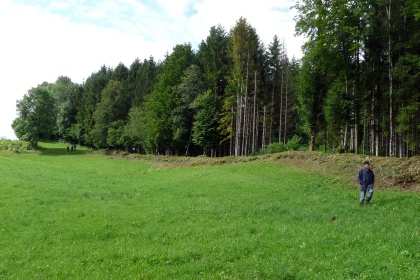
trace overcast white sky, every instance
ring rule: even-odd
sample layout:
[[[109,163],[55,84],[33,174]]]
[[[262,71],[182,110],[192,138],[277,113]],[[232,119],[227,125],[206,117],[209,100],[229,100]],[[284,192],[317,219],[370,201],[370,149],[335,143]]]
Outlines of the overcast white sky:
[[[156,60],[161,59],[166,52],[170,52],[175,45],[190,42],[195,50],[201,41],[207,37],[211,27],[220,24],[228,31],[232,28],[241,16],[246,18],[267,46],[276,34],[280,39],[284,39],[289,57],[295,56],[300,59],[302,39],[294,37],[294,23],[293,19],[295,11],[290,9],[294,0],[261,0],[257,1],[231,0],[123,0],[119,1],[105,0],[98,1],[70,0],[57,1],[53,0],[0,0],[0,137],[16,139],[10,123],[16,118],[16,100],[20,99],[30,89],[45,81],[52,83],[60,76],[67,76],[77,83],[81,83],[103,65],[114,67],[120,62],[129,67],[135,58],[144,59],[154,55]]]

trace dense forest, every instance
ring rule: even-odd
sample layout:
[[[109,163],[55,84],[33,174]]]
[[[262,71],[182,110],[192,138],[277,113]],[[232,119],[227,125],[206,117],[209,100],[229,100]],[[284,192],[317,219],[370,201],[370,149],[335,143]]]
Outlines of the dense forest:
[[[59,77],[55,83],[44,83],[30,90],[17,104],[18,117],[12,125],[17,136],[36,147],[38,140],[47,138],[90,147],[117,149],[152,154],[180,155],[237,156],[255,154],[276,143],[281,146],[296,141],[312,150],[318,149],[335,152],[349,152],[398,157],[418,155],[420,150],[420,3],[414,0],[400,1],[393,0],[345,1],[302,0],[296,3],[296,34],[306,37],[302,59],[289,58],[283,43],[276,35],[267,46],[261,41],[256,31],[245,18],[240,18],[228,32],[220,25],[211,28],[208,37],[201,42],[195,51],[190,44],[178,44],[162,61],[155,61],[153,57],[143,60],[136,59],[129,67],[120,64],[113,69],[103,66],[82,84],[73,83],[69,77]]]
[[[17,104],[19,116],[12,125],[18,137],[30,141],[35,147],[38,140],[44,138],[60,139],[69,143],[98,148],[118,149],[152,154],[221,156],[228,155],[247,155],[259,151],[272,142],[287,142],[295,132],[294,118],[295,90],[298,61],[288,59],[283,43],[275,36],[266,49],[253,28],[245,18],[240,18],[229,33],[221,26],[212,27],[206,39],[201,42],[196,51],[188,44],[175,45],[171,54],[166,54],[163,61],[155,61],[153,57],[142,61],[137,59],[128,67],[121,63],[113,69],[103,66],[96,72],[91,74],[82,85],[74,84],[69,77],[59,77],[54,84],[44,83],[30,90]]]
[[[296,33],[307,36],[297,82],[299,114],[306,123],[307,132],[311,138],[311,147],[323,142],[327,146],[357,153],[400,157],[420,154],[420,2],[416,0],[399,0],[337,1],[301,0],[295,6],[298,12],[296,19]]]

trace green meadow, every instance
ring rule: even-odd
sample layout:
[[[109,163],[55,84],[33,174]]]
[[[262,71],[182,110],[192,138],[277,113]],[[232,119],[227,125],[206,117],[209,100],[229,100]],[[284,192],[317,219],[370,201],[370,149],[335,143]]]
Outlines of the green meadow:
[[[397,191],[376,191],[370,207],[358,206],[358,187],[341,181],[279,162],[255,162],[190,167],[182,166],[164,166],[133,159],[128,160],[118,156],[107,156],[81,149],[67,153],[63,144],[46,145],[42,151],[22,154],[0,153],[0,279],[420,279],[420,194]]]

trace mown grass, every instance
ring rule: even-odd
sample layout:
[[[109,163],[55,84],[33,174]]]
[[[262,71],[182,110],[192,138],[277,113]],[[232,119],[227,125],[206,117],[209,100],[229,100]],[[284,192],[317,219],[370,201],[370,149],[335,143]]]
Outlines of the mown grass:
[[[351,186],[338,180],[281,163],[254,162],[215,166],[158,168],[155,164],[91,154],[81,149],[74,154],[56,150],[64,147],[52,145],[41,153],[33,154],[0,153],[1,194],[0,199],[0,278],[11,279],[283,279],[417,279],[420,275],[419,195],[396,191],[376,191],[371,207],[359,207],[357,186]]]

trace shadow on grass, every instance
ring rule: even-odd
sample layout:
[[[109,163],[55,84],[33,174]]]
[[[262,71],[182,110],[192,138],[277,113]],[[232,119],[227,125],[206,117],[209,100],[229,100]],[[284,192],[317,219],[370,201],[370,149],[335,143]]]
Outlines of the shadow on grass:
[[[40,155],[47,156],[67,156],[82,155],[91,153],[93,152],[89,150],[84,148],[78,149],[71,151],[67,151],[67,148],[41,148],[43,147],[39,148]]]
[[[40,152],[40,155],[51,156],[62,156],[69,155],[67,156],[76,155],[80,155],[92,153],[92,150],[89,149],[82,146],[77,146],[76,150],[72,150],[70,144],[65,143],[61,143],[51,140],[43,140],[38,143],[38,147],[37,151]]]

